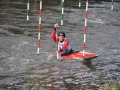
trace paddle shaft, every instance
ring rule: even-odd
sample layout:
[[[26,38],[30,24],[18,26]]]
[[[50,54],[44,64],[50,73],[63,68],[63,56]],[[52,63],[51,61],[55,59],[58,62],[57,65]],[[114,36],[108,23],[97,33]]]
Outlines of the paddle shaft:
[[[56,52],[57,56],[57,60],[59,60],[60,59],[58,49],[58,41],[57,30],[57,26],[55,27],[56,29],[56,42],[57,54]]]
[[[64,13],[64,0],[62,0],[62,12],[61,21],[61,25],[63,25]]]

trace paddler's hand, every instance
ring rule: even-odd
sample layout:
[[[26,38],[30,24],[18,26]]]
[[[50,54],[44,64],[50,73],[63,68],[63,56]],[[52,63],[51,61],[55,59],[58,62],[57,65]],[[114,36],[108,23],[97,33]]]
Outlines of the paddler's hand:
[[[60,50],[57,50],[56,53],[60,54]]]
[[[54,25],[54,29],[55,28],[59,27],[58,23],[55,23]]]

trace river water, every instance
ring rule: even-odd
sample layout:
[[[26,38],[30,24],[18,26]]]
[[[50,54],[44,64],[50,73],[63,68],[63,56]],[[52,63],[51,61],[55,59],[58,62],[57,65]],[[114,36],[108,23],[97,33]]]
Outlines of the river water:
[[[115,10],[111,11],[111,1],[104,1],[106,0],[98,1],[93,0],[89,2],[89,7],[88,11],[89,11],[87,27],[87,32],[86,45],[87,43],[86,51],[89,52],[99,54],[99,57],[95,58],[88,62],[80,61],[73,60],[73,61],[66,60],[62,61],[62,60],[57,61],[54,52],[56,49],[54,42],[50,39],[50,34],[53,28],[53,24],[57,22],[60,24],[61,18],[61,9],[60,0],[51,1],[47,0],[43,1],[42,25],[41,30],[41,44],[40,53],[38,56],[37,53],[38,26],[39,20],[39,0],[30,1],[30,16],[29,21],[26,20],[27,16],[26,17],[27,2],[23,0],[16,1],[14,0],[0,0],[0,90],[96,90],[104,84],[104,80],[114,80],[120,83],[120,1],[116,0],[114,3],[114,9]],[[72,47],[75,50],[82,50],[83,40],[83,31],[85,20],[84,21],[85,9],[85,1],[82,1],[82,5],[79,9],[78,5],[78,1],[71,0],[71,2],[65,1],[64,18],[64,25],[60,27],[56,30],[61,31],[61,30],[65,31]]]

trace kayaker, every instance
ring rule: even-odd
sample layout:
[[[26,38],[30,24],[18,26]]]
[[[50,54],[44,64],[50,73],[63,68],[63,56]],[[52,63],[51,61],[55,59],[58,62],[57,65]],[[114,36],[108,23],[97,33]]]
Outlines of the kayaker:
[[[66,37],[66,34],[62,31],[58,32],[57,36],[56,33],[56,28],[59,27],[58,23],[55,23],[54,25],[54,29],[52,30],[51,37],[55,43],[56,43],[58,48],[57,52],[60,54],[62,55],[60,56],[67,55],[73,53],[73,51],[70,45],[69,41]]]

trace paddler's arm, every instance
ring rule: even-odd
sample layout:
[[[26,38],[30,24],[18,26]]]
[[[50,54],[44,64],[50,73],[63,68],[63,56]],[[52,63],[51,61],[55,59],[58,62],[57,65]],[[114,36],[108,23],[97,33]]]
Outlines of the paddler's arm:
[[[56,28],[55,28],[52,30],[51,37],[56,44]]]
[[[56,28],[59,26],[58,23],[55,23],[54,25],[54,29],[52,30],[51,37],[56,44],[58,42],[56,40],[59,38],[56,38]]]

